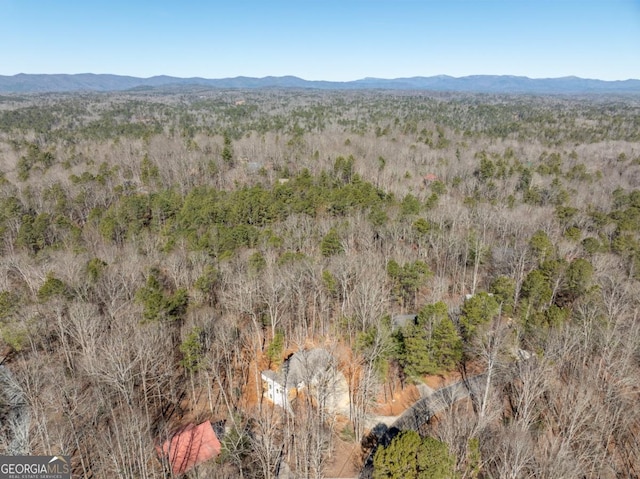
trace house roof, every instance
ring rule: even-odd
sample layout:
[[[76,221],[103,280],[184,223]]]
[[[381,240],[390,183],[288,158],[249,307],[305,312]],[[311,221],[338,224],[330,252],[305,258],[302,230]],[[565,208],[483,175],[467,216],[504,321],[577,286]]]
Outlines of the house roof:
[[[281,374],[277,372],[270,370],[263,370],[261,373],[264,378],[267,379],[277,382],[281,384],[283,383],[283,379]]]
[[[221,445],[216,435],[210,422],[207,421],[196,426],[192,424],[181,430],[163,444],[162,449],[162,453],[167,456],[173,472],[176,475],[185,473],[194,467],[210,459],[214,458],[220,453]]]
[[[416,314],[403,314],[401,315],[397,315],[392,318],[392,329],[404,328],[409,324],[415,323],[417,319],[418,315]]]
[[[333,367],[335,361],[333,357],[327,350],[319,348],[300,351],[294,354],[287,360],[283,366],[283,372],[286,378],[287,387],[297,386],[303,383],[307,384],[328,371]]]

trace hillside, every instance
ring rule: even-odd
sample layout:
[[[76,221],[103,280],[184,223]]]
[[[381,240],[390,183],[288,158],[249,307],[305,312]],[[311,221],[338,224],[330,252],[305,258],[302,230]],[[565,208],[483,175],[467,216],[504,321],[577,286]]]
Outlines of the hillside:
[[[168,461],[156,447],[195,424],[212,421],[223,447],[219,457],[187,472],[186,477],[276,478],[276,471],[291,470],[291,477],[324,477],[327,470],[359,469],[374,447],[373,466],[382,472],[410,450],[430,450],[451,477],[520,477],[559,478],[634,477],[640,473],[640,452],[635,439],[640,428],[640,322],[640,102],[636,96],[551,96],[356,90],[219,89],[202,86],[193,89],[5,95],[0,105],[0,454],[69,454],[76,477],[172,477]],[[487,378],[458,409],[428,407],[439,415],[396,423],[419,431],[397,436],[399,441],[376,444],[375,419],[407,388],[427,394],[429,383],[484,373]],[[321,372],[298,380],[287,410],[262,395],[266,380],[287,377],[283,365],[300,350],[322,349],[321,357],[344,377],[348,407],[331,409],[336,390]],[[331,463],[336,456],[350,458],[353,468]]]

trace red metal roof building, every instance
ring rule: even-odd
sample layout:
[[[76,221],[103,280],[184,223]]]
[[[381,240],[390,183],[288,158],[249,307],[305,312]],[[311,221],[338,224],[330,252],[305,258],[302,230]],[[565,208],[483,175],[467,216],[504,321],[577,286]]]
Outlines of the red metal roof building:
[[[166,441],[162,447],[162,452],[168,459],[173,473],[177,475],[185,473],[194,467],[210,459],[217,457],[221,450],[221,444],[213,429],[212,424],[208,421],[196,426],[192,424],[177,432],[171,439]]]
[[[439,179],[438,178],[435,174],[431,173],[429,173],[423,177],[423,181],[426,183],[430,183],[435,181]]]

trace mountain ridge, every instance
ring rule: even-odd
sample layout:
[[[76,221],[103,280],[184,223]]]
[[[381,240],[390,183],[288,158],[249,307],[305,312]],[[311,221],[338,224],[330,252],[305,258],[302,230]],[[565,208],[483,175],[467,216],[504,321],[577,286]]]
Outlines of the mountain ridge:
[[[217,79],[209,79],[201,77],[191,77],[187,78],[161,75],[144,78],[124,75],[87,73],[77,74],[29,74],[21,73],[13,76],[0,76],[0,92],[7,93],[90,92],[124,91],[142,87],[151,88],[185,86],[198,86],[231,89],[288,88],[334,90],[369,89],[404,90],[424,90],[444,92],[513,93],[547,94],[630,93],[640,93],[640,80],[634,79],[609,81],[583,78],[572,76],[553,78],[533,78],[511,75],[472,75],[460,77],[454,77],[446,75],[405,77],[389,79],[369,77],[351,81],[342,81],[306,80],[292,75],[257,77],[240,76]]]

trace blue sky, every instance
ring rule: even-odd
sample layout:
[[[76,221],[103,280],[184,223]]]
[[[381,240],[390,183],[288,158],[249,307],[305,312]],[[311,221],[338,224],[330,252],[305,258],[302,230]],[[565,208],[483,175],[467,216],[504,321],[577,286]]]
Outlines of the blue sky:
[[[640,0],[271,0],[183,1],[173,0],[0,0],[0,76],[21,73],[110,73],[145,77],[162,74],[184,77],[221,78],[239,76],[295,75],[310,80],[352,80],[368,76],[386,78],[441,75],[506,74],[543,78],[573,75],[608,80],[640,78]]]

